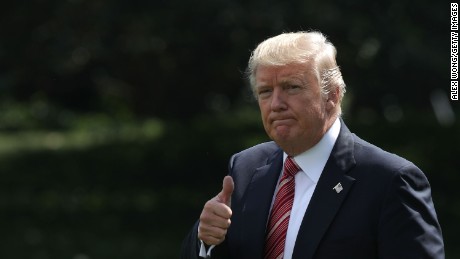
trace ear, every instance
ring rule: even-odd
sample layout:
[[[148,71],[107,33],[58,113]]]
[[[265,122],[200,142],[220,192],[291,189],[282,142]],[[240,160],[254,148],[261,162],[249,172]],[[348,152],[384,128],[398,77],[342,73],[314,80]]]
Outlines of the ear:
[[[339,104],[339,91],[340,91],[338,87],[336,87],[330,91],[327,96],[326,107],[329,111],[336,109]]]

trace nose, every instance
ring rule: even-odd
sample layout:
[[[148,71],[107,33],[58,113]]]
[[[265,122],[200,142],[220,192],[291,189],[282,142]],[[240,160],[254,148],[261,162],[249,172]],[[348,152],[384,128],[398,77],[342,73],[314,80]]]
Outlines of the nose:
[[[270,106],[272,111],[276,111],[276,112],[285,110],[286,108],[287,110],[287,106],[285,98],[286,98],[285,94],[282,90],[282,89],[276,87],[273,90],[271,101],[271,106]]]

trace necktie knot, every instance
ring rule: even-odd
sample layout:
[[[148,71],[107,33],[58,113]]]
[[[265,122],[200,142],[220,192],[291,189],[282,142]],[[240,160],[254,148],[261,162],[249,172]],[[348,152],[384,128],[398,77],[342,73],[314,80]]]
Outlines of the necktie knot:
[[[287,177],[292,177],[296,175],[300,170],[299,166],[296,164],[292,157],[288,156],[285,162],[284,167],[284,175]]]

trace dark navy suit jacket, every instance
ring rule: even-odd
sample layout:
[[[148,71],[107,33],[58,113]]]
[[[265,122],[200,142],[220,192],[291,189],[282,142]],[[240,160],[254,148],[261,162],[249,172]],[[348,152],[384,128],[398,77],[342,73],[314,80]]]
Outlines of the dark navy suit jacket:
[[[292,258],[299,259],[388,259],[392,258],[409,259],[427,258],[444,259],[443,239],[432,200],[430,186],[427,179],[420,169],[410,162],[364,141],[349,131],[342,120],[342,126],[339,136],[323,171],[304,216],[296,241]],[[213,249],[211,258],[258,259],[263,257],[266,224],[273,196],[282,167],[283,151],[273,141],[252,147],[235,155],[230,159],[229,172],[235,183],[231,206],[233,213],[232,222],[224,242]],[[197,237],[197,223],[183,242],[182,251],[182,258],[198,258],[199,244]],[[338,193],[333,189],[340,182],[344,190]]]

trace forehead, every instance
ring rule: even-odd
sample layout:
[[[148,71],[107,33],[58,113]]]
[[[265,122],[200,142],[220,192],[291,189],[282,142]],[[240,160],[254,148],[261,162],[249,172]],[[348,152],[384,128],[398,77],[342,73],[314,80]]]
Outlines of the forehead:
[[[301,80],[303,81],[307,79],[310,74],[307,64],[287,64],[289,65],[277,66],[268,66],[262,65],[257,68],[255,76],[256,82],[258,84],[271,82],[274,80],[278,81],[295,80]]]

